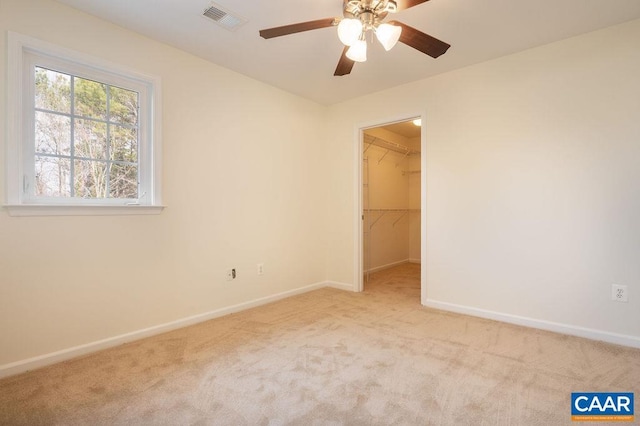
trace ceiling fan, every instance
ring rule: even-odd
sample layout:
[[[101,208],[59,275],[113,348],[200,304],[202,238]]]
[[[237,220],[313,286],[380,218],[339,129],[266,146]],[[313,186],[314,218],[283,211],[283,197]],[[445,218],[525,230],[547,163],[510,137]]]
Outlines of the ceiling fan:
[[[355,62],[366,62],[366,33],[372,31],[386,50],[390,50],[398,41],[416,49],[434,58],[438,57],[446,52],[450,45],[398,21],[383,22],[389,13],[395,13],[424,3],[429,0],[343,0],[343,12],[344,18],[328,18],[271,28],[258,31],[260,36],[266,39],[312,30],[334,26],[338,26],[338,35],[341,41],[345,46],[333,76],[342,76],[350,73]]]

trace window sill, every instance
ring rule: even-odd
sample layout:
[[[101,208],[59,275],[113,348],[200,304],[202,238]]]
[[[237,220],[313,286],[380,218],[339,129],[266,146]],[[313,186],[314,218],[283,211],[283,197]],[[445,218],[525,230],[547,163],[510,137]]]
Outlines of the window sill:
[[[130,205],[126,206],[116,205],[53,205],[31,204],[24,204],[20,205],[6,205],[2,206],[8,211],[9,216],[103,216],[126,215],[156,215],[162,212],[165,206],[152,206]]]

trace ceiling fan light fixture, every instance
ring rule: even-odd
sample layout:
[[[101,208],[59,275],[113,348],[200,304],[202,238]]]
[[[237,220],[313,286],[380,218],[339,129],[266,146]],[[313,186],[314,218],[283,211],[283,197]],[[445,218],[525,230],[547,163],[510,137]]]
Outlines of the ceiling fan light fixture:
[[[366,59],[367,44],[364,39],[359,39],[354,43],[349,48],[346,53],[347,58],[351,59],[352,61],[359,62],[365,62],[367,58]]]
[[[394,0],[388,0],[387,4],[385,8],[385,11],[389,13],[396,13],[397,11],[397,2]]]
[[[338,36],[341,42],[346,46],[352,46],[359,38],[361,34],[363,29],[362,22],[358,19],[344,18],[346,19],[342,19],[338,25]]]
[[[384,48],[387,51],[391,50],[397,43],[400,37],[402,31],[402,27],[385,23],[380,25],[376,28],[375,33],[377,38]]]
[[[430,0],[341,0],[343,7],[343,18],[336,17],[319,19],[260,30],[259,34],[261,38],[268,39],[308,31],[337,26],[338,36],[344,47],[333,76],[344,76],[350,74],[356,62],[365,62],[367,58],[367,46],[366,37],[369,31],[373,31],[385,50],[391,50],[398,41],[433,58],[437,58],[446,52],[452,46],[400,21],[391,20],[383,25],[389,14],[418,6]]]

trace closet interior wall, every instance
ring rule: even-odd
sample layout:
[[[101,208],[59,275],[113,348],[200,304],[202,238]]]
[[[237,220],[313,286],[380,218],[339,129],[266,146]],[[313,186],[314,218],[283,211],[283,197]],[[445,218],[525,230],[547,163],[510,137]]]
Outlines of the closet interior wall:
[[[363,136],[363,177],[363,269],[365,273],[365,284],[370,273],[403,263],[420,262],[420,137],[408,138],[382,128],[365,129]]]

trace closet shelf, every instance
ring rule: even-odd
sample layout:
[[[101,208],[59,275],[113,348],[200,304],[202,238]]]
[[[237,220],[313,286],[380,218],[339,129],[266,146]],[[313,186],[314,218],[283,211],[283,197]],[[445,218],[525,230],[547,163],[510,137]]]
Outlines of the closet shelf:
[[[414,212],[420,212],[420,209],[395,209],[390,208],[386,209],[363,209],[363,213],[381,213],[373,221],[369,226],[369,229],[372,229],[378,221],[388,213],[401,213],[396,219],[393,223],[392,227],[393,226],[404,217],[407,213]]]
[[[373,145],[395,152],[406,155],[413,155],[420,154],[420,150],[413,150],[403,145],[393,142],[389,141],[373,136],[365,134],[364,137],[364,143],[369,145],[364,152],[372,145]]]
[[[379,209],[362,209],[366,212],[418,212],[421,210],[419,209],[402,209],[386,208],[383,208]]]

